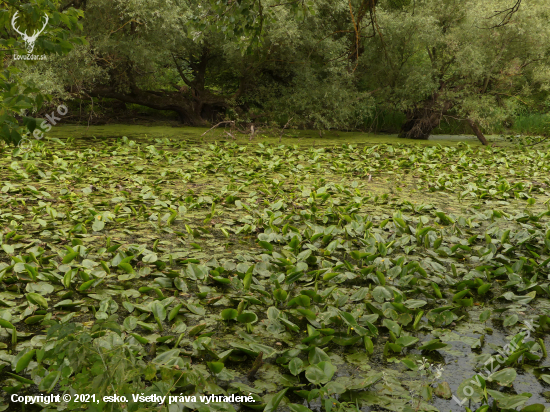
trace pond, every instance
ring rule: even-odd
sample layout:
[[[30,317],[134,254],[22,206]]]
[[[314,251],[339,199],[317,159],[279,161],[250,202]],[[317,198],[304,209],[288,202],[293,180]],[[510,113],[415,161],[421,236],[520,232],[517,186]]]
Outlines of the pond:
[[[88,403],[88,410],[123,410],[124,401],[105,402],[103,396],[127,396],[126,410],[190,410],[371,411],[462,411],[487,404],[508,410],[549,411],[550,361],[545,353],[550,344],[550,155],[545,145],[527,147],[492,136],[495,147],[484,147],[471,137],[445,136],[416,141],[357,133],[329,132],[321,139],[316,131],[290,131],[282,138],[265,136],[230,138],[219,129],[189,128],[113,125],[105,126],[55,126],[47,139],[20,153],[0,147],[0,222],[2,226],[0,249],[0,364],[5,395],[0,410],[23,410],[10,400],[10,393],[95,394],[98,401]],[[253,402],[202,404],[182,397],[209,394],[252,396]],[[131,394],[182,396],[181,402],[159,405],[132,399]],[[498,371],[485,372],[485,364],[501,352]],[[37,411],[62,408],[36,404]],[[67,410],[80,408],[72,399]]]

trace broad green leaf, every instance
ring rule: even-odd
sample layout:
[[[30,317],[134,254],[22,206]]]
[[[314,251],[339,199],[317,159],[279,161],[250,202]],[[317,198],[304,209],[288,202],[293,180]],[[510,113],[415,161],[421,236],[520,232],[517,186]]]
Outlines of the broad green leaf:
[[[47,309],[48,308],[48,304],[45,298],[42,296],[36,293],[27,293],[26,296],[27,300],[31,303],[39,306],[43,308],[43,309]]]
[[[151,311],[155,317],[156,318],[160,319],[162,321],[166,318],[167,312],[166,314],[166,309],[163,304],[162,305],[159,301],[155,300],[151,305]]]
[[[418,349],[422,350],[431,351],[443,348],[447,346],[449,346],[448,345],[440,341],[440,339],[434,339],[427,342]]]
[[[228,308],[229,309],[224,309],[221,313],[221,315],[222,319],[227,320],[229,320],[237,318],[238,314],[238,311],[234,309]]]
[[[410,336],[403,336],[399,338],[398,338],[395,343],[404,347],[411,346],[418,342],[419,340],[418,338]]]
[[[509,386],[516,378],[517,374],[514,368],[506,368],[498,371],[489,376],[488,380],[496,382],[503,386]]]
[[[279,392],[273,396],[267,404],[263,412],[276,412],[280,403],[284,397],[289,388],[285,388],[285,389]]]
[[[224,367],[224,363],[220,362],[207,362],[207,364],[210,370],[215,374],[219,374],[222,370]]]
[[[295,376],[296,376],[302,371],[303,367],[303,363],[301,359],[297,358],[293,358],[290,362],[289,365],[289,369],[291,373]]]
[[[317,347],[313,347],[309,352],[308,359],[310,364],[317,364],[321,362],[325,362],[330,361],[330,359],[328,355],[321,349]]]
[[[509,327],[514,325],[518,322],[519,318],[517,314],[512,314],[514,315],[507,316],[504,321],[503,324],[504,327]]]
[[[237,321],[241,323],[251,323],[256,321],[257,319],[257,315],[251,312],[244,312],[237,316]]]
[[[305,376],[308,381],[316,385],[322,384],[327,382],[330,380],[325,374],[323,370],[317,365],[312,365],[308,367],[307,367],[305,371]]]

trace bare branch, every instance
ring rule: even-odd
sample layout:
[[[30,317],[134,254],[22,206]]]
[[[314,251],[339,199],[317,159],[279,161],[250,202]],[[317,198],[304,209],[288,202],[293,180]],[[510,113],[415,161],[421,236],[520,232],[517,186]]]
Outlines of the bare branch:
[[[550,139],[550,136],[548,136],[543,139],[538,141],[538,142],[528,145],[524,146],[527,147],[531,147],[537,145],[546,141],[549,139]]]
[[[293,119],[294,116],[290,118],[284,126],[282,130],[281,131],[279,141],[279,143],[281,143],[282,137],[286,128],[288,127],[290,123]]]
[[[223,124],[230,124],[234,125],[236,123],[233,121],[222,121],[212,127],[201,135],[201,137],[205,135],[212,130]]]
[[[109,35],[110,35],[119,31],[125,27],[128,24],[136,23],[141,25],[142,24],[137,21],[138,20],[132,19],[123,24],[122,26],[117,29],[110,32]]]
[[[492,29],[502,27],[508,24],[511,20],[514,14],[519,11],[521,4],[522,0],[516,0],[516,3],[511,7],[507,9],[499,11],[495,11],[495,14],[485,19],[489,20],[498,17],[502,19],[500,23],[490,27],[484,29]]]
[[[192,87],[192,85],[191,81],[188,80],[180,66],[177,62],[176,58],[174,54],[172,54],[172,57],[174,61],[176,68],[182,80],[190,87]]]

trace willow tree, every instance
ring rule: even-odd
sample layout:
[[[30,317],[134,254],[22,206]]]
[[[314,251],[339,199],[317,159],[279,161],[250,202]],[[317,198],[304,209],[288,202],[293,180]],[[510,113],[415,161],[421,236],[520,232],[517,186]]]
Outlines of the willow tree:
[[[87,0],[84,5],[86,13],[84,27],[90,45],[85,52],[99,73],[91,82],[81,81],[83,87],[79,88],[80,95],[86,98],[113,98],[125,103],[133,103],[156,109],[176,112],[184,124],[201,125],[214,119],[217,113],[224,112],[239,101],[247,91],[262,59],[257,56],[262,54],[262,33],[271,21],[275,21],[273,13],[280,9],[294,9],[293,5],[271,8],[267,2],[255,4],[251,3],[246,7],[246,2],[216,2],[205,0],[190,2],[167,0],[138,0],[130,2],[118,0]],[[62,79],[67,88],[73,86],[68,79]]]
[[[241,117],[252,120],[287,122],[291,117],[294,123],[316,128],[347,127],[371,106],[369,95],[358,90],[356,66],[363,51],[361,44],[365,38],[374,35],[375,0],[330,0],[282,2],[271,0],[213,1],[136,0],[131,2],[117,0],[89,0],[78,3],[85,8],[84,30],[91,45],[74,50],[71,56],[43,65],[43,70],[52,73],[54,67],[72,67],[62,72],[83,73],[82,78],[70,78],[59,72],[57,83],[87,99],[105,97],[158,109],[176,112],[185,124],[202,125],[218,116],[238,111]]]
[[[375,92],[380,105],[405,112],[408,117],[401,130],[401,137],[427,139],[432,130],[447,116],[467,122],[482,142],[486,143],[481,130],[504,120],[514,114],[519,107],[532,104],[534,97],[549,87],[550,59],[550,22],[547,2],[543,0],[450,0],[443,2],[436,0],[387,2],[377,15],[382,36],[367,40],[360,65],[367,87]]]
[[[39,76],[87,99],[112,98],[157,109],[175,111],[186,124],[202,125],[228,115],[248,121],[273,121],[322,129],[335,128],[344,129],[357,127],[375,106],[404,111],[408,115],[401,132],[402,137],[426,138],[442,119],[453,117],[468,122],[483,141],[482,129],[511,115],[520,107],[530,104],[533,98],[548,85],[548,12],[542,0],[330,0],[239,0],[209,0],[189,1],[167,0],[82,0],[69,2],[85,8],[84,29],[90,44],[76,49],[66,57],[43,63],[40,68],[50,76]]]

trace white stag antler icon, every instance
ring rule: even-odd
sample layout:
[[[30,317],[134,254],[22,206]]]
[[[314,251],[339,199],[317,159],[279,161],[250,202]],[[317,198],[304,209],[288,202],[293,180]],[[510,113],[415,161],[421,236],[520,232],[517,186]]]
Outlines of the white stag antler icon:
[[[34,49],[35,43],[38,37],[44,30],[49,21],[49,17],[45,14],[46,20],[41,30],[35,32],[31,37],[26,34],[26,30],[23,34],[16,26],[16,21],[18,17],[18,10],[14,15],[12,19],[12,26],[16,32],[20,34],[25,42],[27,51],[30,55]]]

